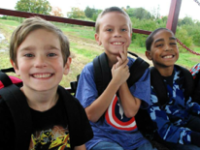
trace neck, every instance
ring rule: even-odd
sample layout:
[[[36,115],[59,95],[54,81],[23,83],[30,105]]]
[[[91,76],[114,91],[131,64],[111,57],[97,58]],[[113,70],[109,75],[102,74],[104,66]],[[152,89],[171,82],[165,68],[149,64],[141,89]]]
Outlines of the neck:
[[[166,68],[162,67],[156,67],[159,72],[161,75],[161,76],[166,77],[168,77],[172,75],[174,68],[174,66],[169,66],[171,67],[164,67]]]
[[[109,66],[111,69],[112,67],[118,60],[117,61],[117,56],[113,55],[107,55]]]
[[[59,96],[57,92],[57,88],[56,90],[46,91],[38,91],[28,90],[22,87],[21,89],[25,95],[27,99],[27,104],[28,102],[29,107],[35,110],[43,112],[44,111],[48,110],[54,106],[58,100]]]

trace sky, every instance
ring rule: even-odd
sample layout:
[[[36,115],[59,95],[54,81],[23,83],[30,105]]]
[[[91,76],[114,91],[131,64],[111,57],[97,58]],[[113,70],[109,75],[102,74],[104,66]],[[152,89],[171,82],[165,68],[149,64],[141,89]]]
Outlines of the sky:
[[[53,7],[57,7],[61,8],[63,14],[66,16],[67,12],[71,10],[72,7],[77,7],[83,10],[88,6],[91,8],[100,9],[104,9],[111,6],[117,6],[121,8],[122,7],[130,6],[131,8],[135,8],[142,7],[149,11],[151,13],[155,13],[158,9],[161,16],[168,16],[171,3],[172,0],[48,0]],[[183,18],[186,16],[190,17],[194,20],[199,20],[200,22],[200,6],[193,0],[182,0],[181,8],[179,16],[179,18]],[[0,0],[0,8],[9,9],[14,9],[15,6],[18,0]]]

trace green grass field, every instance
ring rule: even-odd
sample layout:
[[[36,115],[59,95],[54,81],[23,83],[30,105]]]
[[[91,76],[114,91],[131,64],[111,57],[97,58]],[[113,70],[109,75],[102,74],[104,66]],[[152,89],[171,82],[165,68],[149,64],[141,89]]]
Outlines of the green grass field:
[[[103,52],[103,48],[97,45],[97,44],[94,39],[94,37],[95,31],[93,27],[83,27],[74,25],[58,24],[55,23],[68,37],[70,41],[70,48],[72,59],[71,69],[69,74],[68,75],[63,77],[63,79],[60,84],[65,87],[69,87],[69,82],[72,81],[76,80],[76,76],[80,73],[82,69],[87,63],[91,61],[98,55]],[[0,33],[1,33],[5,36],[6,40],[4,42],[0,43],[0,65],[0,69],[5,68],[11,67],[9,59],[8,51],[9,43],[10,38],[13,31],[20,23],[15,21],[8,20],[4,20],[0,19]],[[184,53],[180,53],[180,56],[178,62],[177,60],[177,64],[181,65],[189,69],[194,65],[200,61],[200,56],[198,56],[188,52]],[[129,50],[135,53],[144,58],[147,58],[144,56],[145,50],[145,48],[136,46],[132,43],[129,48]],[[194,50],[195,51],[200,53],[200,47],[195,47]],[[6,51],[1,51],[1,49],[3,49]]]

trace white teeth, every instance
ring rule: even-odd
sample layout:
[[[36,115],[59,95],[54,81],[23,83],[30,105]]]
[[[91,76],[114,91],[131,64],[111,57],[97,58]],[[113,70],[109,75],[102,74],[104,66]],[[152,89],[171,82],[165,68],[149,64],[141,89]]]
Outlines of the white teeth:
[[[115,42],[112,44],[117,45],[121,45],[123,43],[119,42]]]
[[[167,55],[169,56],[165,56],[164,58],[172,58],[174,56],[171,55]]]
[[[51,74],[37,74],[33,75],[35,78],[47,78],[51,76]]]

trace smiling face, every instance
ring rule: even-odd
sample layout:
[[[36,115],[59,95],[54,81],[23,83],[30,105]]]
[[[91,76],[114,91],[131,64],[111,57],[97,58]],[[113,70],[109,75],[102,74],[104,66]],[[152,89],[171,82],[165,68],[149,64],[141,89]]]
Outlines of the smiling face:
[[[178,60],[179,56],[179,52],[178,50],[176,38],[175,38],[173,33],[167,30],[159,30],[153,37],[153,42],[152,42],[150,50],[147,50],[146,53],[147,58],[153,61],[155,67],[159,69],[159,68],[172,67],[173,67],[176,61]]]
[[[54,33],[48,31],[44,29],[38,29],[29,33],[28,35],[19,47],[18,46],[17,53],[17,64],[15,64],[12,60],[11,62],[14,68],[15,68],[16,74],[20,76],[23,82],[23,91],[47,91],[52,89],[57,90],[57,87],[62,78],[63,74],[68,74],[71,60],[69,57],[67,62],[64,66],[63,64],[63,60],[60,43],[58,36]]]
[[[95,38],[97,42],[99,45],[103,45],[105,52],[109,58],[110,55],[111,56],[115,56],[119,55],[119,53],[121,50],[122,52],[125,46],[127,49],[131,42],[131,38],[132,34],[131,32],[129,20],[124,14],[120,12],[115,11],[113,12],[109,12],[105,14],[101,17],[99,22],[100,24],[99,28],[99,32],[95,34]]]

